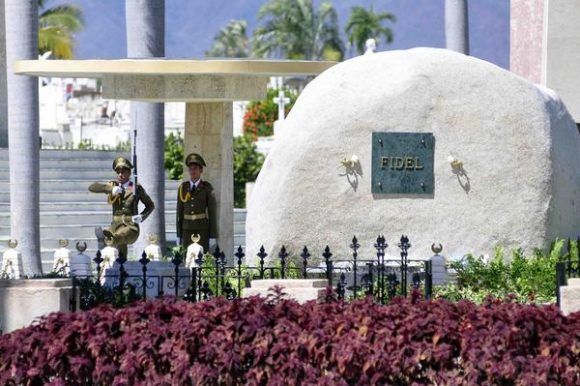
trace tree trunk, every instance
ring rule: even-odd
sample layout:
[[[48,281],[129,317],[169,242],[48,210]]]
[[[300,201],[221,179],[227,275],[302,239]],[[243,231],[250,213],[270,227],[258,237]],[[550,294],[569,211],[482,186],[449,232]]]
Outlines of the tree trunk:
[[[18,242],[23,261],[25,275],[42,274],[40,250],[39,214],[39,126],[38,81],[36,77],[17,75],[13,74],[13,65],[16,60],[38,58],[38,11],[37,0],[5,0],[6,55],[7,71],[7,95],[10,102],[8,106],[10,189],[11,215],[11,234]]]
[[[468,9],[467,0],[445,0],[445,24],[446,46],[448,49],[469,55],[469,41],[468,18]]]
[[[141,231],[139,239],[135,245],[134,252],[139,257],[147,243],[147,234],[152,233],[157,234],[160,246],[164,251],[165,241],[165,182],[164,159],[164,103],[131,102],[131,130],[137,129],[137,139],[136,144],[138,179],[155,203],[156,209],[141,226]],[[161,57],[165,55],[164,49],[165,23],[165,0],[126,0],[127,56],[131,58],[140,58]]]

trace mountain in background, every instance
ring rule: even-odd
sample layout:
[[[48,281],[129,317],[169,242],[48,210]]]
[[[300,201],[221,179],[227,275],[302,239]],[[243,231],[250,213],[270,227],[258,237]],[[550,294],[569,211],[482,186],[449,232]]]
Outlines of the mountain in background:
[[[256,28],[258,10],[265,0],[166,0],[166,57],[171,58],[203,58],[205,52],[211,48],[214,35],[232,19],[243,19],[248,21],[248,35]],[[346,25],[352,6],[359,5],[369,7],[372,3],[376,12],[388,11],[394,14],[398,20],[392,26],[394,33],[394,42],[387,46],[380,44],[377,51],[403,49],[421,46],[438,47],[445,47],[444,22],[444,0],[334,0],[332,2],[337,10],[341,29]],[[47,0],[46,7],[64,3],[77,5],[84,13],[86,27],[76,37],[75,56],[79,59],[105,59],[126,57],[125,19],[125,0]],[[509,65],[509,14],[510,2],[505,0],[477,0],[469,2],[470,54],[474,56],[488,61],[507,69]],[[347,49],[347,56],[352,56],[354,51]]]

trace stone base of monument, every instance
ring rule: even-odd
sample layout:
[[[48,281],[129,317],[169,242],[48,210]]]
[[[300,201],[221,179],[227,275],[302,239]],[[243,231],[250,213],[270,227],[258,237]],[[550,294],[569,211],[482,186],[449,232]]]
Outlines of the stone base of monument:
[[[261,280],[253,280],[251,283],[251,287],[243,290],[243,297],[257,296],[266,297],[271,294],[274,294],[273,288],[277,286],[283,288],[283,292],[286,294],[284,298],[296,300],[300,303],[304,303],[311,300],[317,300],[323,297],[326,291],[328,281],[323,279],[263,279]]]
[[[563,314],[568,315],[574,312],[580,311],[580,278],[568,279],[568,285],[560,287],[560,308]]]
[[[53,312],[64,311],[69,311],[70,303],[72,292],[71,279],[31,279],[29,280],[0,280],[0,330],[5,333],[30,325],[36,319],[42,316]]]

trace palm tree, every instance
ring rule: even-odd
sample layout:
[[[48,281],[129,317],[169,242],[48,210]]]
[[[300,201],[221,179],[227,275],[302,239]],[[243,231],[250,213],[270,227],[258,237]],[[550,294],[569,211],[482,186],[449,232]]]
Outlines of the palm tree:
[[[165,242],[165,180],[164,157],[164,104],[131,101],[131,128],[139,132],[136,143],[136,151],[138,160],[139,182],[145,189],[155,203],[156,209],[141,226],[140,238],[135,246],[135,251],[139,257],[149,233],[157,234],[159,243],[163,249]],[[126,16],[127,50],[128,57],[137,58],[165,57],[165,0],[126,0],[125,6]]]
[[[344,53],[344,45],[339,35],[338,20],[336,11],[330,2],[321,3],[318,9],[314,8],[312,0],[271,0],[260,8],[258,17],[264,24],[255,30],[253,38],[254,55],[261,57],[274,57],[292,59],[325,60],[342,60]]]
[[[38,275],[42,273],[40,251],[39,202],[39,126],[38,81],[35,77],[15,75],[12,68],[16,60],[38,59],[38,5],[36,0],[4,0],[5,12],[7,83],[8,111],[8,120],[10,175],[10,191],[11,229],[12,237],[17,239],[22,257],[25,275]]]
[[[382,25],[386,21],[394,22],[396,17],[392,14],[387,12],[379,13],[375,13],[371,4],[370,10],[360,6],[355,6],[351,8],[351,13],[345,29],[350,45],[355,47],[360,54],[364,53],[366,41],[371,38],[375,39],[378,46],[382,35],[387,43],[393,42],[393,34],[391,29]]]
[[[241,58],[249,56],[249,42],[246,31],[247,29],[247,22],[244,20],[231,20],[227,26],[223,28],[215,35],[212,49],[206,52],[206,57],[228,57]]]
[[[59,5],[45,10],[39,17],[39,24],[38,45],[40,54],[50,51],[55,59],[72,59],[74,42],[73,39],[73,34],[81,29],[84,23],[82,12],[79,8],[71,5]],[[44,7],[44,0],[38,0],[39,7]]]

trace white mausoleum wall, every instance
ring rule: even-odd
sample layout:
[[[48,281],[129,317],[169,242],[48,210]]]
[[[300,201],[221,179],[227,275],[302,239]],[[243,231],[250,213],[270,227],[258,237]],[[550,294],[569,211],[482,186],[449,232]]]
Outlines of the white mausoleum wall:
[[[399,256],[395,244],[403,233],[408,235],[412,244],[410,258],[425,258],[431,255],[432,242],[443,243],[446,257],[458,257],[470,252],[478,254],[490,253],[496,245],[528,248],[545,245],[556,236],[576,237],[580,229],[580,134],[561,101],[551,91],[542,89],[515,75],[482,60],[441,49],[419,48],[410,50],[385,52],[362,56],[341,63],[327,70],[307,86],[285,122],[286,128],[270,153],[258,178],[248,206],[247,223],[247,256],[251,260],[262,243],[270,253],[285,244],[295,256],[305,244],[318,258],[327,244],[336,256],[344,257],[354,234],[361,244],[361,257],[374,252],[372,245],[378,234],[384,234],[390,246],[386,251],[389,256]],[[426,132],[434,134],[434,194],[429,196],[372,194],[371,189],[372,132]],[[347,177],[340,161],[353,155],[360,159],[360,175]],[[451,155],[461,161],[467,176],[457,177],[447,160]]]

